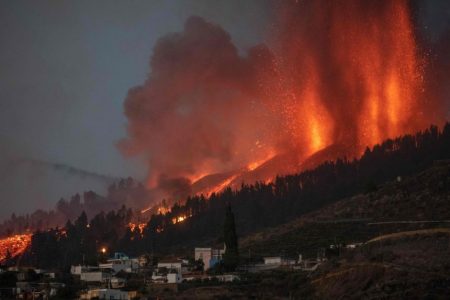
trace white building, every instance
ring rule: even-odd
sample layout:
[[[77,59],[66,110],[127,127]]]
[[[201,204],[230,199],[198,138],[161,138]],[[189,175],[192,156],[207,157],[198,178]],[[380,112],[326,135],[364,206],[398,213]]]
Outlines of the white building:
[[[71,266],[71,271],[70,271],[72,275],[76,275],[80,276],[82,272],[89,272],[89,271],[98,269],[98,267],[90,266],[84,266],[79,265],[75,266]]]
[[[226,249],[201,248],[195,248],[195,251],[194,256],[196,261],[199,260],[203,261],[204,265],[204,270],[207,270],[214,266],[214,265],[222,260],[222,257]]]
[[[111,270],[114,272],[112,273],[117,273],[121,271],[124,271],[129,273],[134,272],[139,268],[139,259],[134,259],[129,257],[122,253],[115,253],[114,258],[109,259],[108,258],[107,263],[99,264],[99,268],[103,270]]]
[[[155,272],[152,276],[152,281],[155,283],[163,284],[168,283],[179,283],[183,281],[181,273],[175,273],[175,272],[164,274],[159,274]]]
[[[167,283],[178,283],[182,282],[182,275],[178,273],[168,273],[167,276]]]
[[[277,266],[292,266],[296,264],[297,262],[296,260],[292,259],[288,259],[280,257],[264,257],[264,265]]]
[[[169,260],[165,261],[162,261],[157,264],[157,267],[160,268],[165,268],[169,270],[175,270],[180,274],[184,271],[182,261],[178,260]]]
[[[110,278],[111,280],[111,274],[107,272],[99,271],[88,271],[90,272],[85,272],[81,273],[80,278],[81,281],[90,282],[97,282],[102,283],[107,282]]]
[[[210,261],[212,257],[212,248],[195,248],[195,259],[196,261],[199,260],[203,261],[204,265],[204,270],[206,270],[210,268]]]

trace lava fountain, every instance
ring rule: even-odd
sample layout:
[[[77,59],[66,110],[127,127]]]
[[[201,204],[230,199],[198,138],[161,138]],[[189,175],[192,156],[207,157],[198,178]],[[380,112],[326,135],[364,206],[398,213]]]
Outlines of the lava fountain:
[[[286,127],[290,129],[293,143],[307,156],[332,144],[344,145],[347,149],[347,156],[358,156],[365,147],[374,145],[384,139],[419,130],[429,125],[433,120],[432,116],[425,116],[421,110],[420,94],[422,85],[420,62],[416,45],[412,23],[407,1],[322,1],[294,1],[282,4],[280,8],[280,18],[275,30],[276,51],[274,68],[277,80],[266,79],[267,95],[275,99],[280,99],[279,111],[285,116]]]
[[[148,158],[149,172],[149,187],[160,190],[158,195],[179,202],[187,193],[216,192],[227,186],[238,187],[242,181],[249,182],[260,180],[267,182],[276,175],[300,171],[307,163],[310,167],[325,160],[345,156],[349,158],[361,155],[365,148],[388,138],[420,130],[432,123],[439,124],[443,121],[438,111],[431,112],[427,107],[439,107],[423,96],[423,59],[417,47],[408,1],[317,0],[313,1],[280,1],[267,45],[251,48],[243,57],[237,50],[228,33],[219,26],[197,17],[189,18],[182,32],[165,36],[158,41],[151,59],[151,72],[147,81],[142,85],[131,89],[125,102],[125,110],[128,120],[128,138],[120,143],[121,150],[128,155],[140,155]]]

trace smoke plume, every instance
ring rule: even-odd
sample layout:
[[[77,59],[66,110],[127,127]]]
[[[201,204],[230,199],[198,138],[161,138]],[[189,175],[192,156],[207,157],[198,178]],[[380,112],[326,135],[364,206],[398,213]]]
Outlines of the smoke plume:
[[[143,85],[131,89],[125,102],[125,113],[129,120],[128,132],[130,137],[120,143],[121,150],[128,155],[143,154],[148,158],[150,187],[163,182],[164,188],[168,188],[168,178],[186,177],[192,180],[212,172],[242,167],[254,155],[251,150],[257,147],[256,142],[262,140],[269,128],[270,123],[267,119],[269,113],[260,103],[256,75],[265,62],[264,56],[269,55],[265,47],[255,47],[248,52],[246,57],[240,57],[227,32],[217,25],[207,22],[199,17],[191,17],[186,22],[183,32],[170,34],[160,39],[156,44],[150,64],[151,72],[148,79]]]
[[[240,57],[229,35],[219,26],[194,16],[187,20],[183,31],[162,37],[156,45],[150,63],[151,71],[145,83],[130,90],[125,102],[125,113],[128,119],[128,137],[118,145],[126,155],[144,155],[148,162],[148,186],[163,188],[169,195],[189,193],[188,184],[207,174],[231,172],[226,182],[241,180],[261,179],[298,168],[309,157],[335,158],[344,155],[350,157],[360,155],[365,147],[373,145],[387,138],[419,130],[434,122],[439,124],[444,118],[439,109],[443,105],[432,99],[425,99],[423,90],[426,86],[423,69],[425,60],[417,44],[408,1],[283,1],[278,4],[277,16],[266,46],[256,46]]]

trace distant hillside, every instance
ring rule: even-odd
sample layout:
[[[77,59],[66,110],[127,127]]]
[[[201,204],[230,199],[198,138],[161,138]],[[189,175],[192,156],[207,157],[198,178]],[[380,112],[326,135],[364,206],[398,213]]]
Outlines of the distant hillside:
[[[53,208],[58,200],[63,197],[68,197],[82,191],[94,190],[102,194],[106,192],[109,185],[118,180],[117,178],[91,172],[73,167],[68,165],[27,158],[6,155],[0,157],[0,197],[7,200],[8,205],[0,210],[0,222],[14,214],[31,214],[37,210],[49,210]]]

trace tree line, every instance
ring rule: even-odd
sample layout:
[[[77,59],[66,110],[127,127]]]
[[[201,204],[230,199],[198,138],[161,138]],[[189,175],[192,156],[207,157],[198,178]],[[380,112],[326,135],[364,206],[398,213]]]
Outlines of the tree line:
[[[99,258],[99,247],[106,245],[110,252],[122,251],[132,255],[147,253],[155,254],[186,253],[194,251],[192,247],[222,245],[225,240],[223,231],[224,217],[228,206],[232,207],[236,221],[236,228],[240,236],[284,223],[343,198],[360,193],[370,192],[384,182],[421,171],[432,165],[435,160],[450,159],[450,124],[448,123],[440,131],[436,125],[416,134],[387,140],[365,151],[359,159],[350,160],[346,158],[325,162],[314,169],[290,175],[276,177],[271,183],[257,182],[250,184],[243,184],[236,190],[228,188],[221,192],[210,196],[198,195],[188,197],[183,204],[177,203],[171,207],[171,211],[165,214],[156,214],[151,217],[142,233],[130,229],[126,225],[133,217],[133,211],[124,207],[106,214],[102,212],[96,215],[88,223],[86,214],[82,213],[73,225],[70,221],[65,227],[65,235],[61,235],[61,230],[51,230],[37,233],[33,236],[32,245],[27,255],[29,260],[40,267],[67,267],[74,263],[91,262]],[[178,216],[188,216],[183,222],[173,222]]]

